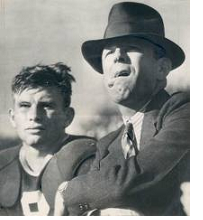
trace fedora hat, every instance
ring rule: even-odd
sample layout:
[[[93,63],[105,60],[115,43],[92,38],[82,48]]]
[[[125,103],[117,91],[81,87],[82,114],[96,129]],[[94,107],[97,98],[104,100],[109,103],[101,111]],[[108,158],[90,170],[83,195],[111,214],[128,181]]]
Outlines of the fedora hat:
[[[172,65],[172,69],[174,69],[181,65],[184,61],[185,57],[183,50],[176,44],[165,37],[164,23],[159,13],[154,9],[144,4],[131,2],[122,2],[114,5],[111,10],[109,14],[107,27],[105,31],[103,39],[87,41],[82,44],[82,53],[87,62],[99,73],[103,73],[102,66],[101,58],[102,52],[105,46],[112,42],[121,41],[134,41],[139,38],[149,41],[154,44],[164,49],[166,57],[170,58]]]

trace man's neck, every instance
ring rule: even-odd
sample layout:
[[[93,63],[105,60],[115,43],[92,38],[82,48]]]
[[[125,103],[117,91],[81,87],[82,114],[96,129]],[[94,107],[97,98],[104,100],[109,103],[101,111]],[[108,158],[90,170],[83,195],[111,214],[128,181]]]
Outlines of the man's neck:
[[[119,110],[122,116],[122,117],[129,118],[130,118],[134,115],[135,115],[137,111],[133,109],[122,105],[118,105]]]
[[[142,112],[144,113],[148,105],[152,100],[157,93],[163,89],[162,86],[160,89],[160,86],[156,86],[155,90],[154,90],[153,94],[152,94],[144,100],[134,100],[134,102],[128,103],[124,105],[118,104],[118,107],[120,112],[122,116],[122,117],[129,118],[130,118],[138,112]]]
[[[119,110],[123,118],[130,118],[136,114],[137,112],[141,112],[144,113],[147,106],[151,100],[151,99],[145,102],[141,105],[140,106],[135,108],[134,106],[132,107],[130,107],[122,105],[118,105]]]

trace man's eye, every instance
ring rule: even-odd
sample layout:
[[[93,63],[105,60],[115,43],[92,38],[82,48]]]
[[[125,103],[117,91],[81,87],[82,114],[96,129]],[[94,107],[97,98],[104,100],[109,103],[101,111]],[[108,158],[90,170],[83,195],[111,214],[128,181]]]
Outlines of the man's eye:
[[[108,47],[107,46],[104,50],[104,57],[105,57],[115,52],[116,47],[112,46]]]
[[[128,52],[141,52],[141,49],[135,46],[129,46],[125,48],[125,51]]]
[[[111,55],[113,51],[112,50],[108,50],[105,54],[105,57],[109,55],[110,53]]]

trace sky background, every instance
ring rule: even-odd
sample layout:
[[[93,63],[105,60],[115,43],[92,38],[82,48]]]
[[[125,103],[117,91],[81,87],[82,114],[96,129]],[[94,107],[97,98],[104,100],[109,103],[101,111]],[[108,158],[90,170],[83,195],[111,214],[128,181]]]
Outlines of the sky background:
[[[0,137],[9,137],[15,135],[8,118],[8,110],[12,105],[10,86],[12,78],[21,70],[23,66],[30,66],[39,63],[46,64],[50,64],[58,62],[63,62],[70,66],[77,82],[73,87],[72,106],[75,108],[76,116],[68,131],[72,133],[82,133],[95,136],[98,132],[100,137],[110,131],[115,126],[109,126],[109,122],[114,125],[118,126],[120,119],[116,113],[116,109],[113,103],[109,100],[102,81],[102,75],[95,72],[83,58],[81,52],[81,45],[84,41],[102,38],[107,22],[108,15],[111,8],[114,3],[121,2],[121,0],[0,0],[0,98],[1,102],[0,111]],[[165,26],[166,37],[172,40],[182,47],[186,55],[186,59],[183,65],[177,69],[171,72],[168,78],[168,84],[167,88],[169,92],[189,90],[190,78],[189,74],[190,48],[190,14],[189,0],[138,0],[135,2],[140,2],[150,5],[159,11],[163,18]]]

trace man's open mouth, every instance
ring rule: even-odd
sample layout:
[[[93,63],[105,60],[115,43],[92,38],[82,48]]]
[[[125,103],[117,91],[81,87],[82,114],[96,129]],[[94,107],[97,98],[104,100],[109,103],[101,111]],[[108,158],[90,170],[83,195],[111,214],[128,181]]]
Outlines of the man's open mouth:
[[[131,75],[130,74],[130,72],[126,70],[124,70],[116,72],[115,77],[115,78],[119,77],[123,77]]]
[[[110,88],[114,86],[115,81],[117,81],[117,78],[122,77],[126,77],[130,75],[130,71],[126,70],[122,70],[120,71],[116,71],[115,75],[113,76],[115,77],[113,77],[109,80],[108,85]]]

